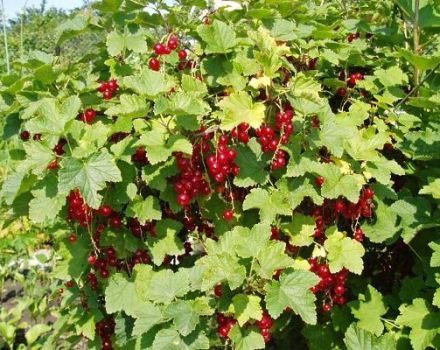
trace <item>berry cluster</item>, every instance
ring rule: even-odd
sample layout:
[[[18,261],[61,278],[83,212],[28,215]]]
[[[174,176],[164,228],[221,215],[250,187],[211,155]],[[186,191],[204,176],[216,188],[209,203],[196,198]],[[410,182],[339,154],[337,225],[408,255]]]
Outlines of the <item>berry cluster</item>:
[[[29,131],[25,130],[20,133],[20,137],[23,141],[27,141],[29,140],[31,135],[30,135]],[[36,141],[40,141],[42,135],[40,133],[36,133],[35,135],[34,133],[33,140]]]
[[[250,138],[249,135],[249,131],[250,127],[248,123],[242,123],[235,128],[231,130],[231,136],[239,142],[246,144],[248,143]]]
[[[346,299],[345,295],[347,290],[345,286],[348,275],[348,270],[344,269],[337,273],[333,274],[331,273],[327,264],[325,263],[319,264],[316,258],[310,258],[309,262],[311,266],[310,270],[320,277],[320,282],[310,290],[315,294],[322,292],[323,294],[324,302],[323,307],[323,311],[327,312],[331,310],[334,303],[339,305],[343,305],[346,303]]]
[[[179,38],[175,35],[171,35],[166,45],[160,43],[156,43],[153,47],[155,54],[159,57],[163,55],[168,55],[179,47],[180,43]],[[151,70],[158,71],[160,70],[161,64],[158,58],[154,57],[149,60],[149,67]],[[183,49],[178,52],[179,59],[183,61],[187,58],[187,53],[185,49]]]
[[[219,138],[217,146],[216,153],[209,155],[206,159],[206,163],[208,167],[209,174],[213,177],[216,182],[220,183],[224,183],[230,174],[234,176],[238,175],[240,170],[239,166],[234,162],[236,158],[238,153],[234,148],[228,147],[228,144],[230,140],[228,136],[223,134]]]
[[[208,182],[204,178],[200,162],[197,163],[198,153],[194,151],[192,159],[187,157],[180,152],[175,155],[180,173],[176,179],[174,186],[177,196],[177,201],[180,205],[185,207],[189,205],[192,199],[200,195],[208,195],[212,192]]]
[[[263,313],[261,320],[258,321],[257,324],[263,337],[265,342],[267,343],[271,340],[270,329],[272,328],[273,324],[273,320],[266,310]]]
[[[114,319],[110,317],[107,318],[100,321],[96,324],[96,332],[99,336],[101,338],[102,346],[102,350],[112,350],[113,348],[111,339],[115,332],[115,324],[116,326]]]
[[[85,203],[83,198],[78,190],[72,190],[67,197],[68,211],[68,219],[72,221],[77,221],[80,225],[82,227],[86,228],[91,224],[92,220],[92,211],[89,206]]]
[[[228,338],[229,334],[230,331],[237,322],[236,320],[231,317],[228,317],[221,313],[218,313],[217,315],[218,329],[218,333],[220,337],[224,338]]]
[[[113,98],[114,93],[118,90],[119,86],[118,83],[116,79],[112,79],[108,81],[101,82],[99,87],[98,90],[102,95],[102,96],[105,100],[109,100]]]

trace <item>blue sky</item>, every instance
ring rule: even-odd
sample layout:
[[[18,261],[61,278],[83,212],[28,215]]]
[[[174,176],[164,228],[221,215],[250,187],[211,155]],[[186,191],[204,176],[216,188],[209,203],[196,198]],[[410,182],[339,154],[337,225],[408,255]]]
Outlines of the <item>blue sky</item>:
[[[18,14],[25,4],[26,2],[28,6],[35,6],[39,7],[41,4],[41,0],[4,0],[6,18],[10,18],[15,16],[14,15]],[[52,7],[52,6],[68,10],[82,5],[84,0],[48,0],[46,7]]]

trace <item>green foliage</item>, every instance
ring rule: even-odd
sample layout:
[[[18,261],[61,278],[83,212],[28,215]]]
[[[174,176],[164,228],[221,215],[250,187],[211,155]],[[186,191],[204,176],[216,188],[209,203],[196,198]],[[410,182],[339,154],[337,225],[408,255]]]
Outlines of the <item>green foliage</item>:
[[[414,23],[416,10],[409,1],[328,1],[319,5],[312,1],[270,1],[236,2],[237,8],[210,10],[206,1],[155,1],[103,0],[70,16],[53,12],[25,14],[25,30],[36,43],[26,43],[21,61],[15,61],[12,74],[0,78],[0,111],[3,128],[0,201],[6,221],[29,220],[46,232],[55,259],[50,282],[52,292],[65,283],[54,325],[26,324],[27,345],[47,349],[74,348],[87,337],[87,348],[144,349],[212,349],[229,348],[246,350],[297,347],[315,349],[423,349],[440,347],[439,208],[439,71],[439,6],[433,1],[421,1],[419,23]],[[11,320],[0,314],[0,344],[14,345],[17,319]],[[13,58],[17,58],[17,23],[9,24]],[[50,38],[38,43],[40,51],[31,53],[44,30]],[[55,31],[46,29],[56,22],[61,23]]]

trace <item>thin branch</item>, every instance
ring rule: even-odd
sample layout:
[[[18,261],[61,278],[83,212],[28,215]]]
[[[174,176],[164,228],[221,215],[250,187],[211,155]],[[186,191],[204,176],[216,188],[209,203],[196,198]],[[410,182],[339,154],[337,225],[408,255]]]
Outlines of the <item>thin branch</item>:
[[[4,2],[5,1],[1,0],[1,7],[2,15],[3,29],[4,43],[5,53],[6,65],[7,69],[7,73],[10,74],[10,62],[9,57],[8,42],[7,37],[6,20],[5,11]]]
[[[401,100],[399,102],[394,108],[394,110],[396,110],[408,100],[421,86],[440,66],[440,63],[438,63],[417,85]]]

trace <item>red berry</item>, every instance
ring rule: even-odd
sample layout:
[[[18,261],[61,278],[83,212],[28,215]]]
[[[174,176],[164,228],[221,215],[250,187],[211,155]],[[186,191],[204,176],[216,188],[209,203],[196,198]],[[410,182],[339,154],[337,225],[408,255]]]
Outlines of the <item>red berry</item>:
[[[164,54],[164,49],[165,49],[164,45],[160,43],[156,43],[153,48],[155,52],[156,55],[160,55]]]
[[[347,94],[347,89],[343,87],[339,88],[338,87],[337,94],[341,97],[345,97]]]
[[[109,100],[113,98],[113,92],[108,90],[107,90],[103,92],[103,97],[105,100]]]
[[[103,216],[107,217],[111,215],[113,211],[111,207],[109,205],[106,205],[102,206],[99,210],[99,214]]]
[[[222,326],[218,327],[218,333],[221,337],[226,338],[227,338],[229,333],[230,329],[227,325]]]
[[[261,329],[270,329],[273,325],[273,320],[271,316],[265,311],[260,321],[257,322],[258,327]]]
[[[158,71],[160,70],[160,67],[161,65],[159,60],[155,58],[151,58],[149,62],[149,66],[151,70]]]
[[[364,190],[363,195],[365,199],[372,199],[374,196],[374,190],[370,187],[366,187]]]
[[[354,239],[360,242],[362,242],[364,238],[364,234],[362,229],[360,228],[358,228],[355,230]]]
[[[182,49],[184,50],[180,50],[178,54],[180,60],[185,60],[187,58],[187,54],[186,50]]]
[[[115,229],[119,229],[122,225],[122,221],[120,217],[118,216],[114,216],[110,218],[109,222],[110,226],[111,226]]]
[[[35,135],[34,133],[33,140],[36,141],[40,141],[41,139],[41,135],[42,137],[41,133],[36,133]]]
[[[111,79],[107,84],[108,91],[109,90],[113,92],[115,92],[119,87],[118,83],[116,79]]]
[[[182,206],[186,206],[190,204],[191,198],[188,194],[184,193],[180,194],[179,194],[177,198],[177,202]]]
[[[93,109],[90,108],[85,111],[85,112],[81,114],[81,120],[86,123],[90,124],[93,122],[96,117],[96,111]]]
[[[77,239],[77,235],[73,233],[69,236],[69,240],[72,244],[75,243],[76,243]]]
[[[345,294],[346,290],[345,286],[343,285],[337,285],[334,289],[335,294],[337,295],[341,295]]]
[[[54,170],[58,168],[59,167],[58,160],[59,159],[55,159],[51,161],[47,167],[47,169],[52,170]]]
[[[30,140],[29,139],[30,137],[30,133],[27,131],[25,130],[20,133],[20,138],[24,141]]]
[[[330,312],[332,308],[332,305],[329,303],[325,303],[322,308],[324,312]]]
[[[231,210],[229,209],[224,211],[223,218],[227,221],[231,221],[234,217],[234,212]]]
[[[223,293],[223,288],[221,284],[215,286],[214,291],[215,296],[219,298],[222,297]]]
[[[88,263],[93,266],[94,265],[96,264],[97,260],[96,256],[94,255],[90,255],[88,259]]]
[[[325,179],[325,178],[321,176],[317,176],[319,177],[315,178],[315,183],[318,187],[322,187],[323,183],[324,185]]]
[[[173,37],[169,39],[167,46],[170,50],[174,50],[178,47],[179,43],[179,41],[177,37]]]

